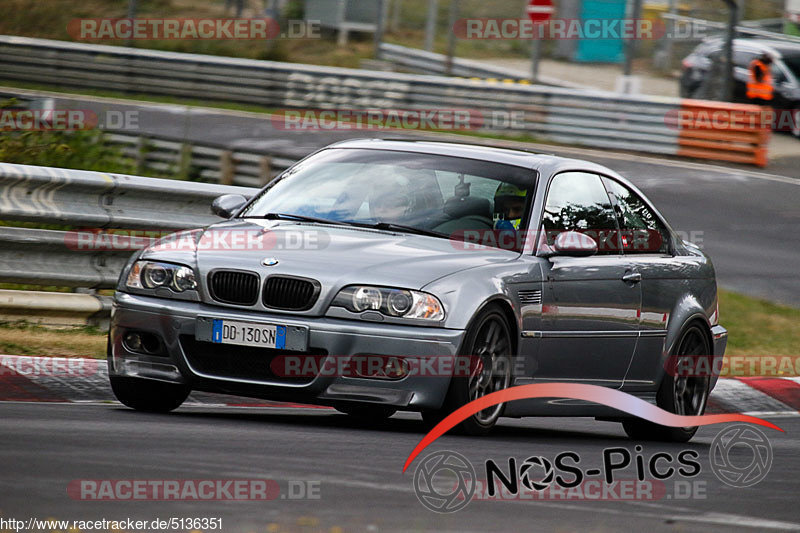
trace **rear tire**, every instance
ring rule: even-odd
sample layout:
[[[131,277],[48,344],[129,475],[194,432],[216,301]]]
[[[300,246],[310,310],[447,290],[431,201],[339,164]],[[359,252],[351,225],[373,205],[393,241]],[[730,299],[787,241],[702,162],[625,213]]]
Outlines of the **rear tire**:
[[[709,395],[710,376],[679,376],[666,372],[663,378],[657,394],[657,406],[671,413],[683,415],[703,415]],[[671,427],[659,425],[640,419],[623,420],[623,427],[629,438],[637,440],[651,440],[673,442],[688,442],[694,435],[699,427]],[[707,335],[700,325],[692,324],[682,333],[674,351],[678,361],[681,356],[693,357],[696,362],[696,356],[707,356],[711,354],[711,346]],[[676,362],[671,368],[681,368],[680,362]]]
[[[480,312],[468,329],[463,344],[461,358],[473,356],[475,360],[466,365],[457,365],[457,368],[470,368],[470,376],[453,376],[442,407],[437,410],[421,412],[426,425],[432,426],[437,424],[452,412],[473,400],[509,387],[511,382],[511,359],[512,345],[511,330],[503,313],[497,305],[490,305]],[[478,436],[488,434],[502,415],[505,404],[501,404],[476,413],[459,424],[455,429],[459,433]]]
[[[113,393],[122,404],[139,411],[159,413],[169,412],[179,407],[186,399],[192,390],[187,386],[137,378],[110,376],[110,382]]]

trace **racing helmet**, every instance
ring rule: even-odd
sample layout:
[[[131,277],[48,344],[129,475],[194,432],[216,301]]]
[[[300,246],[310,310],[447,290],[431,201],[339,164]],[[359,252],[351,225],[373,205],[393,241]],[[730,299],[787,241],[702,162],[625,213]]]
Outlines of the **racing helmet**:
[[[519,229],[522,217],[522,212],[527,195],[527,191],[509,183],[501,183],[496,189],[494,197],[494,211],[498,219],[508,221],[515,229]],[[515,205],[519,206],[515,211],[518,213],[511,213],[512,209]],[[518,205],[521,200],[522,206]]]

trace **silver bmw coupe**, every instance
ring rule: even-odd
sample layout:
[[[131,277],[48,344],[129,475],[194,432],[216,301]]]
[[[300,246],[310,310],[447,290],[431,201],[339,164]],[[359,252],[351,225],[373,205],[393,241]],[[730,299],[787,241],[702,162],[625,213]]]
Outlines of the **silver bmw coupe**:
[[[591,384],[621,390],[679,415],[702,414],[717,377],[711,372],[676,372],[682,361],[719,360],[725,352],[727,332],[718,322],[717,288],[712,263],[696,246],[679,238],[656,208],[632,184],[608,168],[585,161],[512,150],[451,143],[380,140],[355,140],[331,145],[303,159],[250,198],[230,194],[216,199],[210,209],[223,220],[210,226],[171,235],[132,256],[121,275],[114,300],[108,350],[110,383],[119,401],[133,409],[167,412],[180,406],[192,390],[329,406],[356,417],[378,420],[401,410],[418,412],[431,424],[472,400],[518,384],[557,382]],[[553,398],[515,401],[481,410],[458,425],[467,434],[486,434],[502,416],[589,416],[621,422],[630,437],[682,441],[690,440],[697,428],[665,428],[598,404]]]

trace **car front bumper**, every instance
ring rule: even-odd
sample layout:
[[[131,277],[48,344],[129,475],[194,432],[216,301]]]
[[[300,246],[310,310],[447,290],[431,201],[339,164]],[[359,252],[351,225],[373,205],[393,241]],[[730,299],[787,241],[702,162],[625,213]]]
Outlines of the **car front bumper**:
[[[399,379],[368,378],[335,372],[320,372],[300,381],[260,375],[251,378],[239,371],[234,375],[198,367],[193,351],[198,317],[205,317],[308,328],[308,352],[329,360],[331,368],[341,368],[342,361],[356,355],[385,355],[418,360],[430,358],[436,361],[435,369],[446,368],[454,363],[464,334],[463,330],[410,326],[320,317],[263,313],[191,302],[135,295],[117,292],[112,311],[109,352],[109,374],[187,384],[194,390],[216,392],[282,401],[328,405],[344,402],[366,402],[391,405],[410,410],[434,409],[441,406],[451,379],[445,372],[416,372]],[[162,344],[157,356],[133,351],[121,339],[129,331],[144,332],[158,337]],[[226,357],[225,367],[236,366],[236,355],[215,344],[203,356],[205,361]],[[257,348],[248,352],[248,365],[260,364]],[[263,365],[268,366],[276,351],[264,350]]]
[[[711,330],[713,341],[714,368],[721,368],[727,344],[728,332],[722,325],[716,325],[711,328]],[[709,390],[713,390],[719,378],[719,372],[713,372]]]

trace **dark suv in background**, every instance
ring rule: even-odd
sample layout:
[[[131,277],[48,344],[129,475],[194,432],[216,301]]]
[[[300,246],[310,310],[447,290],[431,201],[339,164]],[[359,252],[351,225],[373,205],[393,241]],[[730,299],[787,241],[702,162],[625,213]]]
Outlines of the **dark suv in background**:
[[[734,103],[749,103],[746,94],[746,85],[749,75],[749,66],[752,60],[767,52],[773,59],[772,70],[774,90],[772,107],[777,110],[783,110],[792,113],[791,133],[800,138],[800,44],[781,41],[754,39],[735,39],[733,53],[734,71]],[[721,38],[713,38],[705,41],[696,47],[682,62],[682,74],[680,80],[680,95],[684,98],[714,99],[718,93],[719,84],[723,78],[722,73],[724,42]]]

